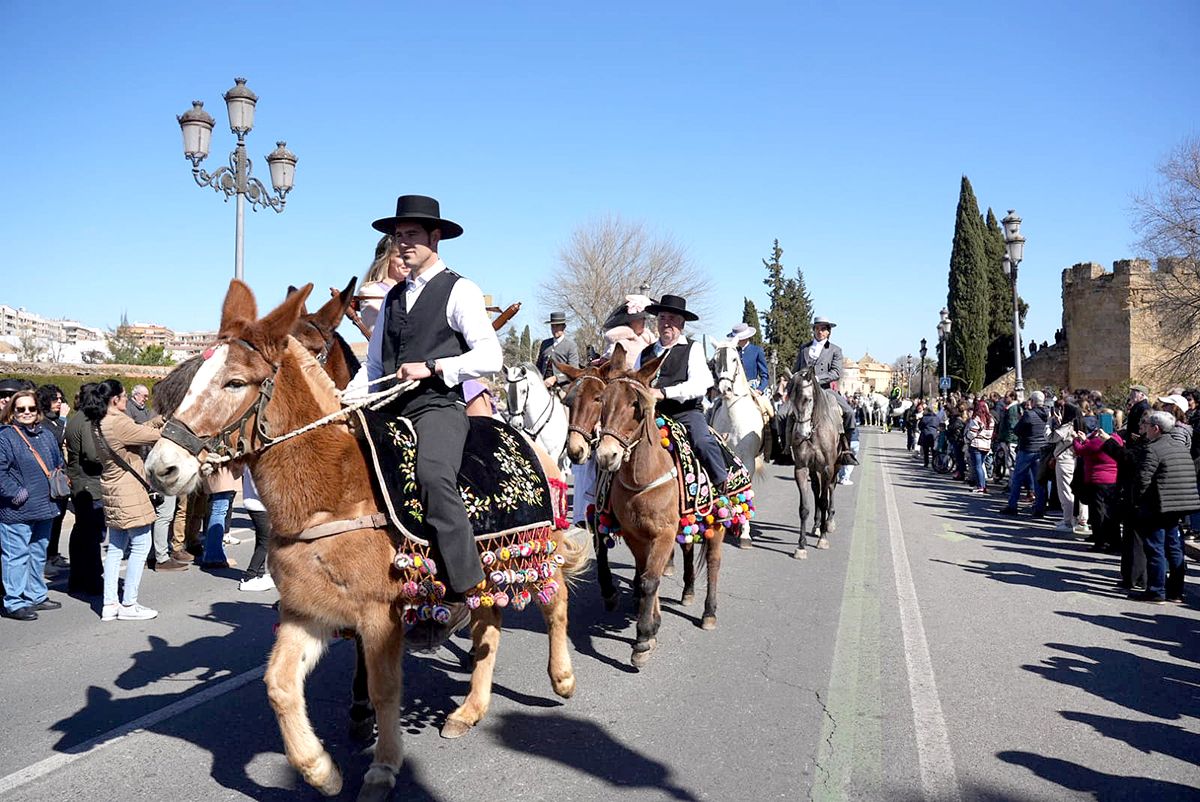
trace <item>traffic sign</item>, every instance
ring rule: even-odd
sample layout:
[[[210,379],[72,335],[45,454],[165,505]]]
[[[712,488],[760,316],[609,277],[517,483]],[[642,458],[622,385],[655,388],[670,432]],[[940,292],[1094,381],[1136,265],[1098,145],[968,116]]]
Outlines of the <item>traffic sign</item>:
[[[939,382],[939,388],[942,390],[949,390],[951,387],[951,380],[949,376],[945,377],[942,377]]]

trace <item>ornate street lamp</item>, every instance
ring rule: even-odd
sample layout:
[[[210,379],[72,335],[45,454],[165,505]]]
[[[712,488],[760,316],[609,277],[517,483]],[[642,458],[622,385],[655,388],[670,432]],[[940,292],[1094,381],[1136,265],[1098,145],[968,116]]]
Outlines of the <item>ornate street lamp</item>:
[[[1013,308],[1015,376],[1015,389],[1019,401],[1024,402],[1024,386],[1022,374],[1022,368],[1017,280],[1018,274],[1018,267],[1023,257],[1023,249],[1026,239],[1020,232],[1021,219],[1014,210],[1009,209],[1007,215],[1002,221],[1006,250],[1002,267],[1006,276],[1011,276],[1013,296]]]
[[[297,157],[286,148],[286,142],[278,140],[276,149],[265,158],[268,164],[273,189],[277,195],[272,195],[258,178],[251,176],[251,162],[246,152],[245,137],[252,129],[257,96],[246,85],[246,78],[236,78],[234,87],[224,94],[231,130],[237,137],[237,145],[229,157],[229,165],[221,167],[211,174],[201,169],[200,164],[208,156],[215,119],[203,109],[203,101],[194,100],[192,109],[177,117],[183,136],[185,156],[192,162],[194,179],[200,187],[209,187],[225,195],[225,201],[236,195],[235,278],[243,279],[244,204],[247,197],[254,212],[260,206],[273,208],[278,214],[283,211],[287,195],[293,187]]]
[[[943,399],[948,395],[948,388],[946,387],[947,371],[947,357],[948,339],[951,329],[952,322],[945,307],[940,310],[940,318],[937,328],[941,353],[941,378],[943,380],[939,383],[942,391]]]
[[[927,341],[923,337],[920,342],[920,347],[919,351],[920,359],[919,367],[920,375],[920,398],[924,399],[924,386],[925,366],[927,351]]]
[[[905,398],[911,398],[911,379],[913,360],[911,353],[906,356],[905,393]]]

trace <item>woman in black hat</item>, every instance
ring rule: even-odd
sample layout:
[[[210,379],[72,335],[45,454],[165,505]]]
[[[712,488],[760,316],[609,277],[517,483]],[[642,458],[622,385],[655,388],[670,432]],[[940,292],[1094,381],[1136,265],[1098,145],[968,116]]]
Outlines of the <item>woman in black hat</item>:
[[[713,382],[701,344],[683,337],[684,323],[698,320],[698,315],[687,310],[685,297],[666,294],[661,300],[646,307],[646,312],[657,316],[659,339],[641,352],[636,367],[665,353],[651,392],[657,400],[656,411],[669,416],[686,427],[690,444],[715,487],[725,484],[728,473],[722,453],[705,420],[702,409],[702,401]]]

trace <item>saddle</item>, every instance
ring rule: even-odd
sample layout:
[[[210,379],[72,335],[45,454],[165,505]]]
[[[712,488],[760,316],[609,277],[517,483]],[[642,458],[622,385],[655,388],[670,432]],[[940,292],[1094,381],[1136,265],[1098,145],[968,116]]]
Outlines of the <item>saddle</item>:
[[[566,483],[547,477],[529,441],[510,426],[492,418],[472,416],[458,479],[459,491],[471,524],[486,578],[484,585],[465,595],[468,606],[524,608],[536,595],[545,603],[559,590],[552,578],[564,560],[551,533],[567,527]],[[363,409],[357,411],[381,499],[389,520],[398,533],[393,567],[401,573],[405,616],[410,622],[432,619],[443,623],[451,612],[445,603],[446,585],[437,578],[439,556],[435,544],[422,537],[424,513],[415,472],[418,443],[409,420],[393,413]]]
[[[659,428],[660,446],[671,452],[674,459],[673,477],[679,487],[679,532],[676,539],[679,543],[698,543],[705,539],[711,539],[720,529],[739,525],[755,515],[751,474],[715,431],[709,430],[720,446],[729,477],[720,489],[713,485],[691,447],[685,426],[660,413],[655,421]],[[606,537],[605,544],[611,548],[620,534],[620,525],[611,509],[610,495],[613,473],[601,473],[596,486],[597,532]]]

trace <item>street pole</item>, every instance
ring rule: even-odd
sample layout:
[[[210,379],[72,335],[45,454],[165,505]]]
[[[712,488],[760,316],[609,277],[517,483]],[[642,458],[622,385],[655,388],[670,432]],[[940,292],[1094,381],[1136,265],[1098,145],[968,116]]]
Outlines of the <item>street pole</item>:
[[[1024,402],[1024,386],[1022,372],[1022,353],[1020,333],[1019,306],[1017,284],[1017,272],[1015,267],[1012,271],[1014,344],[1015,383],[1014,387],[1019,401]]]
[[[244,229],[246,198],[255,212],[259,206],[273,208],[278,214],[284,210],[287,195],[293,187],[297,156],[286,149],[286,142],[278,140],[276,150],[265,157],[270,173],[274,196],[259,179],[252,176],[252,166],[246,150],[245,137],[252,128],[257,97],[246,85],[245,78],[236,78],[234,87],[223,96],[226,101],[231,130],[237,137],[237,145],[229,157],[229,165],[221,167],[210,175],[199,166],[208,155],[215,119],[203,109],[203,101],[193,101],[193,108],[177,117],[183,135],[185,155],[192,163],[192,174],[198,186],[211,188],[224,195],[226,202],[232,196],[236,198],[235,255],[235,279],[244,279]]]
[[[927,342],[925,338],[921,338],[921,346],[919,350],[920,358],[919,366],[920,376],[920,398],[925,399],[925,389],[924,384],[925,368],[927,352]]]
[[[1017,286],[1018,267],[1023,258],[1023,249],[1026,239],[1020,232],[1021,219],[1014,210],[1009,209],[1007,215],[1002,221],[1006,246],[1006,252],[1003,261],[1003,270],[1006,275],[1012,275],[1013,302],[1015,391],[1020,402],[1024,402],[1024,388],[1022,369],[1019,309],[1019,298]]]

